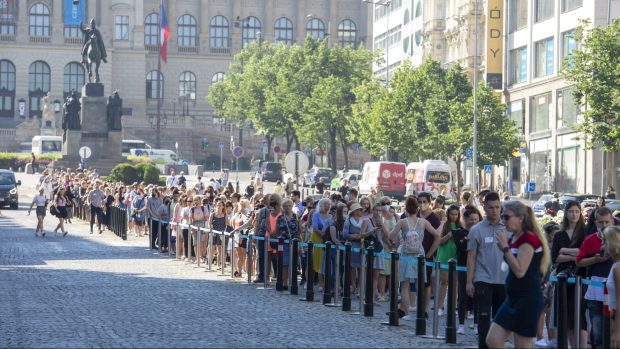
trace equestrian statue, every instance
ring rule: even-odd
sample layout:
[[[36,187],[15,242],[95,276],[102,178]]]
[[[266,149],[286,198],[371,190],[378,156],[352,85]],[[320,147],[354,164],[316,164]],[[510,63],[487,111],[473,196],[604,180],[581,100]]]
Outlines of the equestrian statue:
[[[89,82],[99,83],[100,81],[99,72],[98,72],[101,62],[107,63],[107,55],[104,43],[100,33],[96,26],[94,17],[90,22],[90,27],[86,26],[82,22],[80,25],[80,30],[84,36],[84,41],[81,53],[82,57],[81,63],[84,65],[88,72]],[[94,79],[93,76],[93,64],[95,65],[94,72]]]

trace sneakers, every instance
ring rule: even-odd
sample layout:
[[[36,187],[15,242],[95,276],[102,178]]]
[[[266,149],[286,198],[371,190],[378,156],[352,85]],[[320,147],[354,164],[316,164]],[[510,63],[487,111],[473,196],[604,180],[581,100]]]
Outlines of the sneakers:
[[[66,232],[63,232],[62,236],[65,237],[68,233],[68,231],[64,231]]]
[[[440,308],[438,311],[438,316],[441,317],[445,315],[445,312],[443,308]]]
[[[412,321],[413,319],[414,318],[410,315],[405,315],[407,316],[402,317],[402,320],[408,321]]]
[[[408,310],[412,312],[413,312],[417,311],[417,307],[415,306],[409,306]]]
[[[470,312],[468,312],[467,317],[467,319],[472,320],[474,319],[474,314]]]
[[[535,346],[540,347],[547,347],[548,345],[547,339],[543,338],[539,340],[537,340],[534,344]]]
[[[463,325],[459,325],[457,332],[457,334],[465,334],[465,326]]]

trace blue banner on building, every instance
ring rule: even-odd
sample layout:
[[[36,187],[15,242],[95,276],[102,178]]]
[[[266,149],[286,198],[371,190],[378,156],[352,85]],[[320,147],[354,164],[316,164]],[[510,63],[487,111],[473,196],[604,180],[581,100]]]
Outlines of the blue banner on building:
[[[64,0],[64,25],[78,25],[84,21],[85,7],[85,1],[80,1],[80,5],[74,5],[72,0]]]

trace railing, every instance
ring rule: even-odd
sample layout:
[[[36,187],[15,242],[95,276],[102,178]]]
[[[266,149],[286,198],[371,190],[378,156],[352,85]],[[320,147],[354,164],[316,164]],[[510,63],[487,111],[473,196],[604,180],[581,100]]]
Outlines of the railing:
[[[14,138],[16,135],[16,129],[0,129],[0,138]]]
[[[16,40],[16,35],[10,35],[6,34],[8,35],[0,35],[0,41],[9,42],[15,42]]]
[[[51,37],[49,36],[31,36],[30,35],[29,40],[31,43],[50,43],[51,41]]]
[[[76,45],[81,45],[82,43],[82,39],[79,37],[66,37],[64,38],[64,42],[65,44]]]
[[[210,51],[209,49],[210,54],[217,55],[230,55],[231,53],[231,48],[229,47],[210,47]]]
[[[197,46],[179,46],[178,48],[178,52],[181,53],[198,53],[199,51],[199,47]]]
[[[145,50],[149,52],[150,53],[155,53],[159,51],[159,46],[157,45],[145,45]]]

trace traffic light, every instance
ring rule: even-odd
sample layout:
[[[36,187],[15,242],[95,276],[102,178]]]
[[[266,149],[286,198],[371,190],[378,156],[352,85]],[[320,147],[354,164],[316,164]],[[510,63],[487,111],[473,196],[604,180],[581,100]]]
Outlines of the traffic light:
[[[208,141],[204,141],[203,140],[202,145],[203,150],[207,150],[209,145]]]

